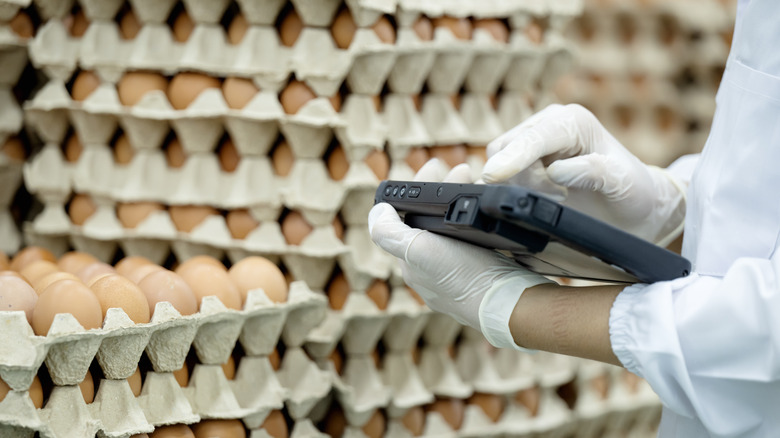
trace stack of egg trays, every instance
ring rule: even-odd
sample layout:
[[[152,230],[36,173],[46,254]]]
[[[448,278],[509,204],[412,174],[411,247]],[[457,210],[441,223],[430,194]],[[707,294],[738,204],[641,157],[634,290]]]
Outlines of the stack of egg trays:
[[[9,23],[20,10],[29,5],[29,0],[4,0],[0,5],[0,64],[2,68],[0,72],[0,145],[4,144],[11,137],[18,135],[23,130],[23,112],[14,95],[13,90],[27,64],[27,41],[17,36],[11,29]],[[9,159],[5,154],[0,154],[0,251],[13,254],[21,245],[21,235],[9,210],[14,197],[22,182],[22,165]]]
[[[316,228],[326,227],[341,208],[347,225],[364,224],[377,181],[360,159],[387,143],[394,166],[393,177],[411,176],[402,158],[411,146],[462,143],[482,145],[530,113],[526,97],[539,77],[551,78],[569,54],[558,35],[560,26],[552,26],[547,46],[532,46],[518,29],[508,47],[498,45],[479,30],[471,42],[456,41],[449,31],[440,29],[431,44],[417,41],[408,26],[421,12],[440,16],[445,10],[440,3],[390,2],[402,23],[397,45],[380,44],[371,30],[360,29],[350,50],[337,51],[326,29],[315,27],[327,24],[340,2],[292,2],[308,26],[291,50],[280,46],[271,22],[284,2],[239,2],[241,9],[253,25],[240,45],[214,49],[203,41],[224,42],[224,30],[217,23],[227,5],[192,1],[184,4],[198,25],[187,43],[153,51],[141,43],[149,32],[156,36],[156,50],[172,40],[165,20],[174,2],[130,2],[145,26],[133,41],[119,41],[113,18],[122,2],[81,2],[91,24],[82,39],[69,38],[59,18],[71,10],[57,2],[38,3],[46,19],[30,48],[32,62],[52,79],[25,108],[28,119],[46,145],[26,168],[25,183],[45,203],[44,212],[25,228],[28,239],[61,252],[71,245],[110,260],[120,243],[125,252],[161,261],[172,247],[181,259],[196,253],[241,257],[249,253],[285,258],[291,269],[304,276],[318,259],[333,259],[347,250],[323,230],[299,247],[286,246],[275,221],[283,207],[299,209]],[[198,69],[217,76],[240,75],[254,79],[263,91],[241,111],[229,110],[218,90],[207,90],[186,110],[174,111],[161,92],[152,92],[131,108],[120,106],[113,84],[125,70],[158,69],[164,72]],[[152,215],[134,230],[122,229],[112,209],[115,202],[158,201],[168,205],[197,204],[227,209],[248,207],[262,226],[245,240],[232,240],[222,217],[212,217],[190,233],[177,233],[165,212]],[[487,16],[500,13],[520,28],[531,16],[544,15],[556,24],[570,19],[577,10],[577,2],[556,2],[556,8],[507,1],[465,6],[458,1],[446,6],[459,15]],[[309,101],[296,115],[284,115],[276,96],[291,73],[306,81],[316,93],[326,96],[335,93],[346,79],[354,93],[347,96],[342,114],[335,113],[324,98]],[[335,134],[355,166],[342,184],[330,180],[320,159]],[[275,179],[266,154],[281,131],[299,159],[291,177]],[[64,85],[78,67],[93,70],[106,82],[83,102],[72,102]],[[72,191],[91,194],[99,210],[83,227],[72,227],[63,209]],[[230,134],[243,158],[239,169],[230,174],[219,171],[213,151],[225,130]],[[165,167],[159,147],[172,127],[191,157],[182,169],[173,171]],[[109,140],[121,125],[137,154],[128,166],[116,166],[111,159]],[[72,124],[86,150],[76,165],[66,165],[58,148]],[[272,47],[290,56],[245,56],[258,35],[273,39]],[[370,22],[382,13],[359,1],[347,2],[355,17]],[[377,114],[369,96],[380,93],[386,81],[391,89],[383,114]],[[327,51],[345,62],[331,64],[293,61]],[[425,97],[421,113],[416,111],[408,94],[421,91],[426,82],[434,92]],[[464,97],[460,115],[447,97],[465,85],[470,91]],[[271,60],[280,71],[269,72],[264,66],[236,66],[239,62]],[[501,86],[506,90],[497,111],[492,109],[488,97]],[[331,69],[326,74],[305,71],[312,66]],[[409,62],[416,57],[428,57],[428,62]],[[400,67],[421,65],[422,71]],[[376,72],[377,65],[387,65],[384,72]],[[340,74],[334,69],[351,67]],[[316,284],[316,279],[300,277]]]
[[[707,0],[700,2],[681,2],[658,0],[651,2],[606,2],[586,1],[584,13],[571,28],[570,40],[575,44],[579,70],[560,90],[559,96],[563,101],[581,103],[593,111],[609,130],[633,152],[648,163],[665,166],[682,154],[699,152],[708,133],[715,106],[714,96],[729,48],[729,37],[736,8],[734,2]]]
[[[250,430],[259,428],[268,412],[286,406],[291,417],[306,426],[308,410],[330,392],[331,382],[328,374],[321,371],[302,353],[301,346],[308,333],[323,320],[326,305],[324,297],[311,291],[303,282],[292,282],[287,303],[272,303],[261,289],[250,291],[244,309],[229,310],[215,297],[204,297],[199,313],[183,317],[167,302],[157,304],[151,323],[135,325],[121,309],[109,309],[101,329],[84,330],[70,313],[57,315],[47,336],[34,336],[23,312],[0,312],[6,340],[0,350],[0,376],[12,389],[0,404],[0,434],[15,432],[15,436],[32,436],[37,432],[43,437],[122,437],[153,431],[156,426],[181,423],[192,424],[204,419],[242,419]],[[44,362],[55,385],[44,408],[36,410],[27,394],[31,382]],[[78,387],[95,358],[106,376],[100,383],[93,403],[86,405]],[[135,398],[126,380],[134,373],[144,351],[154,369],[147,372],[140,397]],[[192,373],[187,387],[181,388],[172,373],[182,367],[191,347],[200,359]],[[238,341],[246,354],[239,362],[235,379],[228,382],[220,366],[230,357]],[[281,339],[288,348],[280,369],[275,372],[268,359]]]

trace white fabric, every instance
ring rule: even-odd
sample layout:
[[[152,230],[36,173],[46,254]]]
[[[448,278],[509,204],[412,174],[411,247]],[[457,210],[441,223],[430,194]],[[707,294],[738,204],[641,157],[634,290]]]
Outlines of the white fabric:
[[[695,273],[686,278],[649,285],[637,285],[627,288],[617,297],[610,315],[610,335],[614,351],[625,367],[646,379],[662,399],[664,410],[659,437],[771,437],[780,436],[780,254],[776,250],[780,233],[780,171],[780,49],[780,4],[775,0],[740,1],[737,30],[732,51],[717,98],[718,106],[710,135],[689,187],[683,254],[692,261]]]

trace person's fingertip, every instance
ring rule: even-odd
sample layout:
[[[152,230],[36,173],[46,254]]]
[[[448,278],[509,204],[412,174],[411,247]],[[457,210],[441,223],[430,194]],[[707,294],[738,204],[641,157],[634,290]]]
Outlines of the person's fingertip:
[[[373,235],[372,234],[374,226],[377,222],[379,218],[388,213],[389,213],[391,209],[394,214],[395,212],[394,208],[390,204],[382,202],[384,203],[379,203],[373,206],[369,212],[368,219],[368,224],[369,234]]]

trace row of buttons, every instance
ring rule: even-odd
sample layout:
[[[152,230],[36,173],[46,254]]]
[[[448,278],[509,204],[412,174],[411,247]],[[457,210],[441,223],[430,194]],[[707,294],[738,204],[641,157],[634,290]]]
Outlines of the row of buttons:
[[[408,188],[406,185],[397,186],[387,185],[384,190],[384,195],[387,197],[397,197],[402,198],[408,195],[409,198],[416,198],[420,195],[421,191],[421,187],[417,186],[412,186]]]

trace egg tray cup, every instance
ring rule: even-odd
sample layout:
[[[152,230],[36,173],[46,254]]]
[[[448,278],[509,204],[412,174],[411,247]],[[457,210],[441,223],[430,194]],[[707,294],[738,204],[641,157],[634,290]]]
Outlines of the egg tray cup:
[[[434,395],[425,385],[418,369],[414,362],[411,351],[405,352],[387,352],[384,357],[381,374],[384,384],[390,392],[390,399],[385,410],[390,417],[402,417],[410,408],[427,404],[434,400]]]
[[[376,279],[389,277],[394,266],[397,262],[376,246],[371,239],[366,225],[350,225],[346,232],[344,241],[349,251],[342,253],[338,258],[338,263],[351,287],[355,290],[363,291],[369,288]]]
[[[396,46],[396,58],[393,66],[387,78],[387,84],[391,92],[406,95],[415,95],[421,93],[436,59],[436,53],[431,42],[420,40],[411,27],[399,27],[397,31]]]
[[[406,156],[410,148],[429,145],[434,143],[433,138],[427,127],[426,123],[416,108],[412,96],[397,94],[388,94],[384,99],[383,103],[384,109],[383,113],[388,129],[388,151],[393,160],[402,159]],[[391,171],[395,166],[391,166]]]
[[[7,22],[14,18],[20,9],[25,8],[31,3],[31,0],[3,0],[0,3],[0,22]]]
[[[298,245],[289,245],[287,251],[281,255],[281,259],[295,279],[305,281],[312,289],[319,290],[324,289],[336,264],[337,257],[348,250],[336,236],[331,225],[317,227]]]
[[[371,95],[349,94],[345,99],[340,112],[344,124],[335,128],[334,132],[350,162],[359,162],[374,150],[382,150],[389,134],[384,118],[377,110],[374,103],[374,99]]]
[[[449,145],[462,143],[466,140],[470,140],[470,134],[467,126],[463,118],[451,101],[449,94],[431,93],[424,96],[420,116],[434,144]]]
[[[289,438],[327,438],[329,436],[319,431],[309,419],[303,419],[295,422],[290,433]],[[265,429],[251,429],[249,434],[249,438],[273,438]]]
[[[369,420],[376,410],[387,406],[391,397],[390,388],[385,385],[371,355],[372,354],[356,355],[348,354],[346,358],[341,376],[333,372],[335,397],[343,408],[347,423],[352,426],[361,427]]]
[[[290,172],[280,183],[280,190],[284,206],[292,210],[299,210],[306,221],[315,228],[330,227],[343,203],[347,188],[344,183],[330,178],[325,164],[321,159],[302,158],[296,159]],[[327,237],[321,232],[322,236],[312,240],[316,242]],[[343,245],[336,244],[337,248]],[[323,250],[327,247],[323,246]]]
[[[529,101],[526,94],[521,92],[503,92],[499,100],[497,114],[503,129],[508,130],[518,125],[521,121],[526,119],[534,113],[534,108]]]
[[[540,395],[538,411],[533,417],[524,406],[512,401],[508,404],[501,418],[501,426],[507,436],[520,436],[540,434],[551,434],[555,436],[566,436],[576,430],[576,422],[566,403],[556,394],[556,388],[544,388]]]
[[[23,127],[23,113],[16,100],[13,94],[12,86],[3,84],[0,84],[0,144],[4,144],[11,136],[15,135],[21,131]],[[4,62],[1,57],[0,62]]]
[[[467,93],[462,96],[460,112],[461,118],[466,127],[468,134],[463,140],[463,143],[478,145],[486,145],[505,132],[497,113],[491,102],[490,95],[478,93]]]

